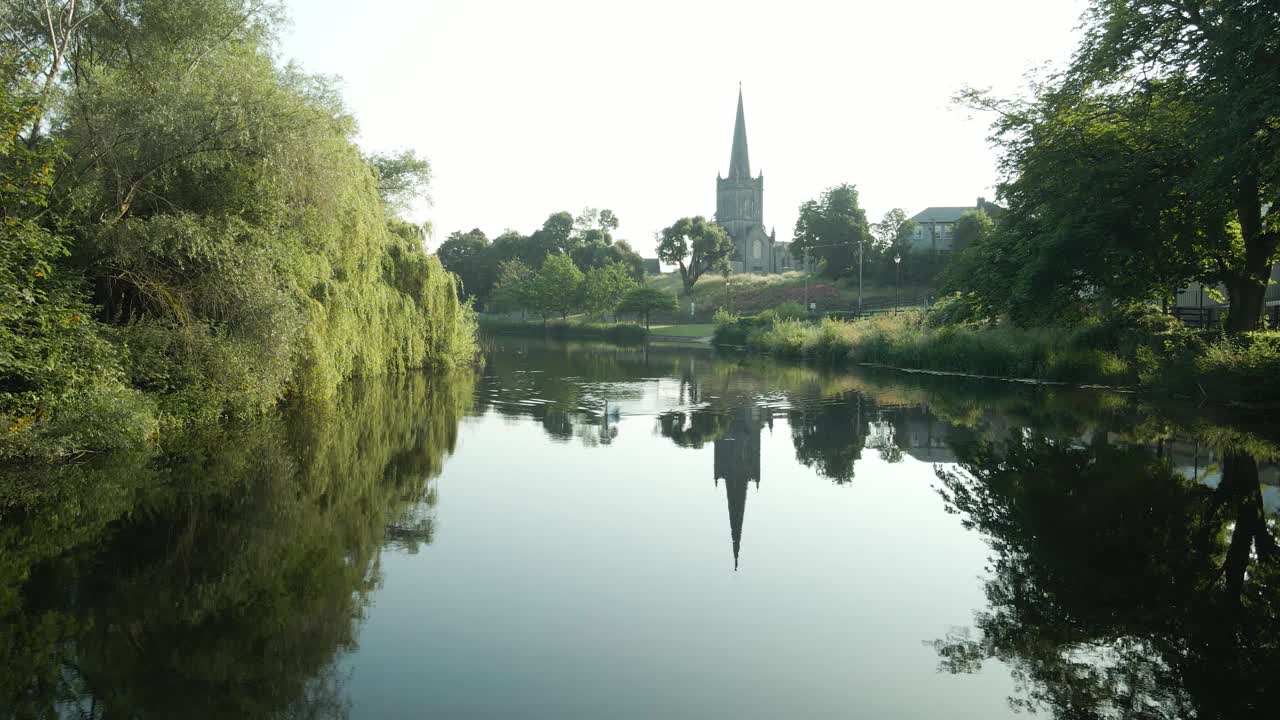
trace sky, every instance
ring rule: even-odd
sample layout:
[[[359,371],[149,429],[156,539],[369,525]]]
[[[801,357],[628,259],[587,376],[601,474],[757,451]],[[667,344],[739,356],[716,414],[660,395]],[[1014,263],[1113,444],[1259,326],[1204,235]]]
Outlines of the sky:
[[[1066,63],[1076,43],[1085,0],[858,1],[716,2],[701,0],[635,2],[366,0],[287,0],[291,23],[282,34],[278,54],[310,72],[340,77],[344,96],[361,129],[357,140],[367,153],[411,148],[433,165],[431,198],[412,207],[410,219],[433,223],[433,249],[451,232],[479,228],[492,238],[508,228],[530,234],[554,211],[611,208],[622,221],[615,237],[629,240],[643,256],[654,257],[654,233],[683,216],[714,214],[716,174],[727,174],[739,82],[743,91],[752,173],[764,173],[764,224],[789,241],[800,204],[839,183],[853,183],[872,223],[894,206],[913,214],[928,206],[971,206],[978,196],[994,197],[998,155],[987,140],[990,118],[952,104],[951,97],[968,85],[1007,95],[1022,92],[1029,69]]]

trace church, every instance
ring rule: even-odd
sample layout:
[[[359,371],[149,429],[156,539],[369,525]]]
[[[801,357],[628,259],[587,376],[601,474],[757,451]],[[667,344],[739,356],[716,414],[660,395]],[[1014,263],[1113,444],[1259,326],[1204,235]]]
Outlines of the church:
[[[736,248],[730,264],[732,271],[761,274],[779,273],[795,269],[800,265],[790,253],[790,243],[776,241],[776,231],[772,230],[766,235],[763,223],[763,174],[751,177],[742,92],[740,85],[728,177],[717,176],[715,221],[732,237]]]

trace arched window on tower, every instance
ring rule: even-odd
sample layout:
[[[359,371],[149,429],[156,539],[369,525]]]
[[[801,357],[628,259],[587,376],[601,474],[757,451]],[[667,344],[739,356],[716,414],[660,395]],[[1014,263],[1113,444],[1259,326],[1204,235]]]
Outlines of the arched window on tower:
[[[763,258],[763,247],[761,241],[757,238],[753,243],[753,258],[758,260]]]

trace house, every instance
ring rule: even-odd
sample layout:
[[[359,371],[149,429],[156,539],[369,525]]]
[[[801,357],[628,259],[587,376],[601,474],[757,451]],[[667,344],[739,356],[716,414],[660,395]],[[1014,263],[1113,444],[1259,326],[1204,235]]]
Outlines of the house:
[[[1226,292],[1223,286],[1206,286],[1199,283],[1192,283],[1177,293],[1173,310],[1174,314],[1189,325],[1200,327],[1216,325],[1227,311]],[[1263,317],[1268,326],[1273,328],[1280,327],[1280,263],[1272,267],[1270,282],[1264,296]]]
[[[947,252],[954,249],[954,241],[955,227],[963,214],[968,211],[981,210],[994,219],[1005,212],[1003,208],[979,196],[974,206],[960,207],[929,207],[910,218],[915,225],[911,240],[911,252]]]

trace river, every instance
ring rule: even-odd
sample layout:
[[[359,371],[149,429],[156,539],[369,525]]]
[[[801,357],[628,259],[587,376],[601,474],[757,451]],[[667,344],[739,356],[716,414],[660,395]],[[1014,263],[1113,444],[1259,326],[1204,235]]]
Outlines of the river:
[[[1258,418],[1124,395],[870,371],[825,371],[669,344],[631,347],[486,337],[486,368],[477,374],[413,375],[353,383],[331,407],[296,406],[259,421],[201,433],[156,453],[95,458],[68,468],[30,468],[0,480],[0,700],[4,717],[268,718],[1010,717],[1031,709],[1047,717],[1244,717],[1275,708],[1280,685],[1279,427]]]

